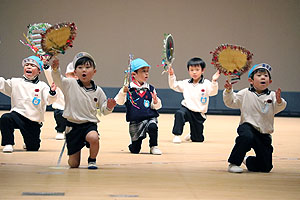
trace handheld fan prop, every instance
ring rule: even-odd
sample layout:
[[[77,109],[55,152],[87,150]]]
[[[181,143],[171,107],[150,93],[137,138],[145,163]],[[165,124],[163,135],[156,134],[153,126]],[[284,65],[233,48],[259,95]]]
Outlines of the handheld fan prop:
[[[41,42],[42,38],[41,34],[45,32],[47,29],[51,27],[51,24],[45,23],[37,23],[35,24],[29,24],[27,28],[28,28],[27,35],[23,34],[26,40],[27,41],[24,41],[20,40],[20,42],[31,49],[34,53],[40,57],[45,55],[47,53],[45,52],[44,52],[41,46]]]
[[[238,45],[227,44],[223,44],[219,46],[212,52],[210,52],[213,56],[211,65],[212,64],[222,73],[227,76],[231,83],[233,84],[240,80],[240,76],[249,70],[250,66],[251,66],[253,54],[248,50]]]
[[[76,36],[76,32],[77,28],[74,23],[60,23],[54,25],[49,28],[43,33],[41,35],[42,37],[41,44],[43,51],[50,55],[50,56],[54,56],[58,54],[64,54],[66,50],[70,47],[73,47],[73,40],[74,40]]]
[[[169,67],[173,62],[174,58],[174,40],[172,35],[170,34],[164,34],[163,47],[163,48],[162,64],[157,67],[162,66],[164,70],[162,73],[162,74],[168,71]]]
[[[73,40],[75,39],[76,33],[77,28],[74,23],[61,23],[53,25],[46,23],[36,23],[28,26],[28,30],[27,35],[23,34],[27,42],[20,40],[21,43],[28,47],[38,56],[43,60],[47,62],[54,56],[60,53],[64,54],[67,48],[72,46]],[[47,68],[50,66],[46,64],[43,68]]]

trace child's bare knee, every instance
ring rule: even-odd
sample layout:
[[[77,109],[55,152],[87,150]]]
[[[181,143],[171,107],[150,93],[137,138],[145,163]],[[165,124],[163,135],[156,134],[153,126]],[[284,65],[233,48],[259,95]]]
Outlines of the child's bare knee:
[[[80,164],[80,156],[81,158],[80,154],[80,150],[79,152],[74,153],[76,154],[69,155],[68,163],[71,168],[78,168]]]
[[[78,168],[79,166],[79,164],[71,164],[69,163],[70,168]]]
[[[99,141],[99,136],[97,132],[93,131],[94,132],[90,132],[86,137],[86,140],[90,143],[98,143]]]
[[[80,164],[80,162],[72,160],[69,159],[68,163],[71,168],[78,168]]]

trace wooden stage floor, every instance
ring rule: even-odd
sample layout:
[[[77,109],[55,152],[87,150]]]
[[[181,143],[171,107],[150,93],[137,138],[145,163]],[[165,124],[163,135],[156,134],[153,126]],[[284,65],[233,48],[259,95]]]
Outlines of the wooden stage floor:
[[[171,131],[173,123],[173,114],[162,114],[159,118],[159,146],[163,153],[162,155],[149,155],[148,138],[144,140],[141,154],[136,155],[128,153],[129,135],[124,113],[115,113],[101,118],[99,129],[101,136],[100,142],[101,146],[100,152],[97,158],[98,170],[87,170],[88,149],[82,149],[81,167],[77,169],[68,169],[66,150],[63,155],[61,165],[57,168],[57,163],[64,141],[55,140],[55,123],[52,112],[47,112],[41,136],[42,140],[40,151],[36,152],[27,152],[22,149],[23,141],[18,129],[15,133],[15,151],[10,154],[0,152],[0,199],[77,199],[142,200],[155,199],[161,200],[170,199],[187,200],[204,199],[300,199],[300,118],[275,118],[275,131],[273,135],[273,144],[274,148],[273,159],[274,169],[269,173],[251,173],[246,170],[241,174],[235,174],[227,172],[227,159],[233,146],[239,121],[239,116],[231,116],[209,115],[205,123],[205,135],[206,139],[204,143],[196,143],[184,142],[180,144],[173,144]],[[187,124],[182,139],[188,133],[189,125]],[[250,150],[249,155],[254,154]],[[1,111],[0,116],[5,112]]]

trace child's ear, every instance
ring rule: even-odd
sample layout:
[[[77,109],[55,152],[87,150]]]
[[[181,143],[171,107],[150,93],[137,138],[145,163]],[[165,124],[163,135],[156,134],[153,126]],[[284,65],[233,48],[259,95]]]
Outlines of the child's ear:
[[[248,82],[251,84],[253,84],[253,80],[250,78],[248,78]]]
[[[269,81],[269,84],[273,83],[272,82],[271,78]]]
[[[131,75],[134,76],[138,73],[135,72],[132,72]]]
[[[206,68],[202,68],[202,73],[204,73],[205,69]]]

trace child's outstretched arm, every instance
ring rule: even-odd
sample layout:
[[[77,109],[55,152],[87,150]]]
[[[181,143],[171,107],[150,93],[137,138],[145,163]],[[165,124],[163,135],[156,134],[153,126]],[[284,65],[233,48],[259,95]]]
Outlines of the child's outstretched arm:
[[[51,73],[52,69],[50,68],[46,69],[44,69],[44,74],[47,80],[49,86],[52,86],[50,85],[54,82],[53,81]]]
[[[118,105],[123,105],[126,101],[126,97],[127,93],[129,90],[128,86],[123,86],[119,91],[117,95],[116,95],[114,99]]]
[[[171,65],[170,66],[168,70],[169,75],[168,78],[169,87],[173,90],[177,92],[183,92],[183,81],[176,81],[176,77],[173,69]]]
[[[174,71],[171,64],[170,66],[169,64],[168,72],[170,76],[173,76],[174,75]]]
[[[233,90],[232,84],[228,81],[230,80],[226,80],[225,84],[224,85],[225,90],[223,92],[223,99],[224,103],[227,107],[235,109],[239,109],[241,107],[242,103],[243,97],[245,90],[242,90],[237,93],[234,93]]]
[[[107,109],[111,111],[113,110],[116,105],[116,103],[115,99],[109,98],[107,100]]]
[[[231,92],[232,88],[232,85],[227,79],[224,85],[224,89],[225,88],[227,93]]]
[[[278,88],[275,93],[276,93],[276,101],[279,105],[280,104],[282,103],[281,94],[281,90],[282,89]]]
[[[157,110],[161,108],[162,106],[162,104],[160,98],[158,98],[155,88],[153,92],[150,92],[152,96],[151,108]]]
[[[116,103],[114,99],[108,98],[107,99],[106,95],[102,89],[100,88],[101,89],[100,92],[101,90],[99,97],[98,96],[99,102],[99,107],[97,108],[97,112],[100,117],[102,114],[105,115],[112,113],[113,110],[116,105]]]
[[[61,74],[59,68],[59,60],[55,57],[53,61],[52,62],[51,68],[52,70],[51,74],[54,82],[56,86],[62,89],[62,79]]]
[[[218,81],[217,80],[220,76],[220,72],[218,69],[217,71],[212,77],[212,81],[214,82]]]
[[[49,95],[48,96],[47,100],[47,104],[50,105],[54,103],[56,101],[57,97],[56,88],[57,88],[55,84],[53,83],[55,82],[53,82],[50,87]]]
[[[11,96],[12,90],[12,86],[11,79],[7,79],[6,81],[3,77],[0,77],[0,92],[8,96]]]
[[[209,96],[214,96],[218,94],[218,83],[217,81],[220,76],[220,72],[219,70],[212,76],[212,80],[211,84],[212,83],[210,88],[209,89]]]
[[[279,88],[275,91],[276,99],[275,110],[275,114],[280,112],[280,111],[284,110],[287,104],[287,102],[282,98],[281,97],[281,89]]]

